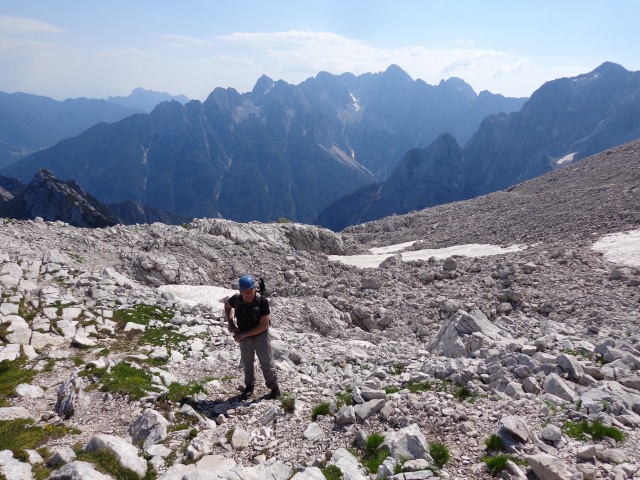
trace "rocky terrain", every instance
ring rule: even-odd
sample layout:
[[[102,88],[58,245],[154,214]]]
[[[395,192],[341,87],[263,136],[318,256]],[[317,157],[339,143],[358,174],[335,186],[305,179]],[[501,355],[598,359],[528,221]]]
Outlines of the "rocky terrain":
[[[280,479],[365,478],[424,479],[487,479],[502,461],[501,479],[637,479],[640,466],[640,266],[631,262],[610,262],[594,244],[609,234],[640,229],[639,181],[640,141],[604,153],[503,192],[357,226],[341,233],[293,223],[243,224],[222,220],[196,219],[184,226],[150,225],[81,229],[59,222],[0,220],[0,361],[0,479],[59,479],[147,478],[176,479]],[[272,308],[272,336],[283,398],[269,401],[259,373],[256,396],[243,401],[238,398],[242,377],[237,346],[225,329],[220,300],[245,271],[264,276]],[[497,256],[419,256],[420,250],[468,244],[520,245]],[[402,242],[375,268],[360,268],[346,263],[352,256]]]

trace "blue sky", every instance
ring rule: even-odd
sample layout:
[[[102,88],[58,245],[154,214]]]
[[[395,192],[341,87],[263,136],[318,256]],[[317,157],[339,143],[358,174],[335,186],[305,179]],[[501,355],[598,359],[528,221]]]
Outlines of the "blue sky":
[[[632,71],[640,70],[639,0],[535,0],[468,0],[326,1],[304,0],[291,1],[135,0],[0,0],[0,92],[20,91],[59,99],[81,97],[104,98],[110,95],[128,95],[136,86],[204,100],[215,87],[232,87],[241,92],[249,91],[262,74],[296,84],[322,71],[357,74],[384,71],[390,64],[397,64],[412,76],[433,85],[452,76],[462,78],[477,91],[486,90],[510,96],[528,96],[546,81],[589,72],[605,61],[613,61]]]

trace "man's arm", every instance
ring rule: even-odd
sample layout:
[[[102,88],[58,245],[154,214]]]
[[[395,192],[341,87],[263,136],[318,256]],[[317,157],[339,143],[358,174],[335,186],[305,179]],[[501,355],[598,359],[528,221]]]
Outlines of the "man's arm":
[[[260,319],[258,325],[244,332],[236,334],[234,338],[238,342],[242,341],[245,337],[258,335],[266,331],[269,326],[269,315],[263,315]]]
[[[234,333],[238,330],[233,321],[233,308],[230,304],[227,297],[224,303],[225,318],[226,318],[228,326],[228,330],[230,333]]]

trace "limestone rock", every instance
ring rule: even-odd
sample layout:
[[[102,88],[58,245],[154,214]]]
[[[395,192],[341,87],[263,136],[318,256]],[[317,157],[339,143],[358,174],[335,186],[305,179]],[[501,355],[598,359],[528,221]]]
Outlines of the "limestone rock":
[[[147,469],[147,464],[145,460],[138,456],[138,449],[124,439],[116,436],[104,434],[100,434],[91,438],[83,450],[91,452],[98,450],[105,449],[114,454],[119,464],[124,467],[132,470],[141,476],[145,476]]]

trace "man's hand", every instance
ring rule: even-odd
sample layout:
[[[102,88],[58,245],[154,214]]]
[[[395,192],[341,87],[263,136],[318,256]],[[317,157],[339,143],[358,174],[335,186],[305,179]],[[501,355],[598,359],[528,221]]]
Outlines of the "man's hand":
[[[238,343],[240,343],[243,339],[244,341],[245,335],[240,332],[236,332],[234,335],[234,340]]]

